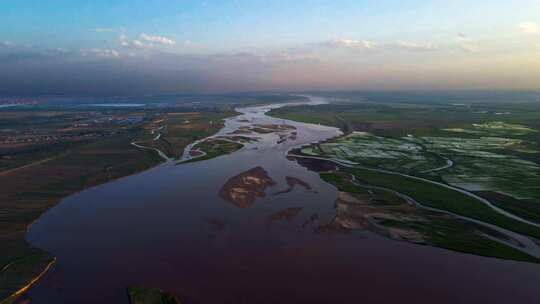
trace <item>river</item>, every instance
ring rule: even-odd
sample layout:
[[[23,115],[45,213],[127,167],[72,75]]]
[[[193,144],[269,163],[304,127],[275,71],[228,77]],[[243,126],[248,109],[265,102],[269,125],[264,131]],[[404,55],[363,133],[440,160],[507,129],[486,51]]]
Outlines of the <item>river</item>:
[[[540,265],[487,258],[395,241],[364,231],[347,233],[321,232],[319,227],[332,221],[335,215],[334,203],[338,192],[319,178],[317,174],[286,158],[287,152],[294,147],[330,138],[341,134],[336,128],[287,121],[266,116],[267,111],[278,105],[239,109],[242,115],[227,119],[219,135],[226,135],[242,127],[287,124],[296,127],[296,136],[278,144],[281,138],[278,133],[256,134],[260,141],[251,143],[233,154],[199,162],[180,164],[171,161],[147,171],[86,190],[68,197],[41,217],[30,229],[27,238],[32,245],[47,250],[57,257],[57,262],[29,292],[30,303],[128,303],[126,286],[135,284],[161,288],[176,294],[189,303],[386,303],[406,302],[427,303],[540,303]],[[241,201],[230,200],[243,194],[242,190],[255,194]],[[239,180],[252,181],[251,188],[235,184]],[[291,179],[300,180],[311,188],[290,184]],[[322,103],[322,99],[314,98],[312,103]]]

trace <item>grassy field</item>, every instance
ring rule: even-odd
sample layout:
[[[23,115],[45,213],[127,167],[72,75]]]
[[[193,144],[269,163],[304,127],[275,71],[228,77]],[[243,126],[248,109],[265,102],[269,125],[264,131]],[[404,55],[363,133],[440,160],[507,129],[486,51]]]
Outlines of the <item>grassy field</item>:
[[[179,158],[187,145],[199,139],[207,137],[214,134],[223,127],[223,119],[237,114],[234,112],[195,112],[193,113],[168,113],[165,117],[164,123],[167,127],[164,131],[159,143],[169,157],[175,158]]]
[[[163,152],[169,157],[173,159],[177,159],[181,157],[186,146],[197,140],[213,135],[223,127],[223,119],[237,114],[231,111],[223,112],[211,112],[190,112],[166,113],[158,123],[154,124],[151,129],[155,130],[153,134],[148,133],[139,143],[145,146],[156,148]],[[161,134],[159,138],[155,140],[157,134]]]
[[[416,103],[410,100],[402,103],[374,102],[339,103],[317,106],[286,107],[271,111],[269,115],[307,122],[325,124],[342,128],[346,133],[357,132],[345,137],[316,146],[305,148],[302,152],[308,155],[322,156],[348,163],[414,175],[462,188],[491,200],[500,208],[532,221],[540,222],[540,104],[531,102],[488,101],[450,104],[441,101]],[[447,160],[452,162],[452,166],[444,167]],[[474,212],[477,218],[479,212]]]
[[[497,258],[539,263],[539,259],[496,241],[486,236],[498,237],[496,232],[440,212],[428,211],[407,204],[404,200],[393,193],[378,189],[370,189],[366,186],[361,186],[353,183],[349,175],[344,172],[345,168],[339,171],[329,172],[321,172],[320,175],[323,180],[334,185],[338,190],[349,194],[344,202],[342,194],[336,203],[337,223],[344,229],[366,229],[396,240],[406,241],[418,244],[434,246],[467,253]],[[355,173],[356,178],[362,175]]]
[[[493,210],[479,201],[458,191],[442,187],[438,185],[398,175],[383,173],[365,169],[353,168],[345,168],[344,170],[353,174],[359,179],[369,184],[383,187],[397,191],[412,197],[421,203],[426,206],[448,211],[457,214],[480,220],[513,231],[540,239],[540,228],[509,218]]]
[[[298,121],[339,127],[345,131],[366,131],[380,136],[401,137],[411,134],[415,136],[451,136],[451,134],[443,129],[452,129],[467,128],[473,124],[478,124],[498,122],[520,125],[525,125],[533,129],[540,130],[540,105],[536,103],[519,104],[511,103],[477,103],[466,106],[458,106],[447,104],[381,103],[357,102],[342,103],[343,102],[317,106],[304,106],[286,107],[275,109],[269,112],[271,116]],[[540,134],[537,132],[526,134],[526,138],[540,140]],[[506,116],[500,113],[511,113]]]
[[[385,226],[411,229],[419,232],[426,236],[435,246],[451,250],[489,257],[537,263],[540,263],[540,260],[520,251],[488,238],[484,236],[475,229],[467,226],[467,223],[453,219],[438,218],[431,216],[428,221],[418,221],[400,222],[388,220],[382,223]]]
[[[215,139],[210,139],[195,145],[194,149],[198,150],[205,153],[203,156],[197,157],[189,160],[183,163],[190,162],[194,162],[211,159],[220,156],[229,154],[241,149],[244,145],[240,143],[228,141],[229,140]]]
[[[401,139],[396,139],[377,136],[364,132],[356,132],[340,138],[317,145],[308,147],[302,149],[302,153],[309,155],[329,157],[342,162],[353,164],[360,164],[367,166],[411,174],[419,173],[423,171],[442,166],[446,164],[446,160],[438,155],[427,150],[420,144]]]
[[[495,191],[509,195],[522,200],[540,200],[540,165],[512,154],[527,149],[527,153],[537,153],[533,144],[518,139],[498,137],[465,138],[455,137],[418,137],[408,136],[401,138],[391,138],[378,136],[365,132],[355,132],[334,140],[302,149],[302,154],[327,157],[341,162],[388,170],[413,175],[417,175],[438,181],[443,181],[450,185],[462,188],[471,191]],[[446,165],[451,159],[452,165]]]
[[[475,194],[487,199],[496,206],[530,221],[540,223],[540,205],[537,201],[530,199],[517,199],[508,195],[501,193],[490,191],[476,191]]]
[[[44,212],[56,204],[64,197],[76,192],[111,180],[147,169],[157,164],[161,161],[154,153],[139,151],[130,145],[131,139],[128,134],[84,144],[66,151],[62,156],[43,164],[9,174],[0,176],[0,182],[3,186],[0,201],[2,212],[0,216],[0,244],[2,251],[0,258],[0,263],[2,270],[0,284],[0,298],[5,298],[29,282],[51,262],[52,257],[47,253],[29,246],[24,239],[25,233],[28,225],[35,220]]]
[[[55,205],[63,198],[78,191],[145,170],[158,164],[163,161],[154,151],[138,149],[130,144],[135,140],[147,140],[154,137],[150,131],[158,125],[171,125],[167,137],[170,142],[172,155],[178,155],[188,143],[212,134],[222,127],[222,118],[235,113],[204,112],[196,114],[184,114],[168,113],[161,115],[153,115],[151,120],[147,120],[135,125],[122,126],[108,136],[59,144],[50,148],[50,154],[42,154],[38,148],[37,153],[24,152],[24,161],[19,160],[20,153],[15,154],[4,162],[17,163],[17,166],[8,165],[4,166],[5,170],[0,171],[0,182],[2,189],[0,196],[0,247],[2,251],[0,258],[0,299],[6,298],[24,286],[45,269],[53,259],[49,254],[38,249],[30,247],[24,238],[28,225],[34,221],[43,213]],[[183,122],[186,116],[190,117],[190,122]],[[36,162],[32,167],[25,165]],[[51,158],[42,162],[43,157]],[[48,126],[52,131],[55,127]]]

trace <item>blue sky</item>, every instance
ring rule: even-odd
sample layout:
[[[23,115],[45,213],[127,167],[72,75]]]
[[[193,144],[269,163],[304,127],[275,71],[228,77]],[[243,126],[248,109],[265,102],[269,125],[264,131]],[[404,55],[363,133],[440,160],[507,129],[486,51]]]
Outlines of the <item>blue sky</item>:
[[[66,79],[75,71],[82,81],[94,81],[93,89],[99,88],[98,73],[113,70],[121,80],[122,71],[135,69],[138,77],[156,83],[176,73],[184,80],[191,73],[201,81],[192,87],[167,85],[162,89],[175,90],[323,89],[421,89],[485,88],[540,89],[540,62],[540,0],[474,1],[452,0],[417,1],[373,0],[251,1],[111,0],[52,0],[0,1],[0,69],[0,80],[29,74],[37,80],[45,69],[53,73],[55,65],[61,66]],[[0,85],[0,92],[21,90],[21,86]],[[61,87],[62,75],[55,71],[57,81],[53,87]],[[416,78],[406,75],[410,70],[420,71]],[[84,74],[89,65],[99,64],[102,69],[91,68]],[[38,88],[37,84],[27,81],[32,88]]]

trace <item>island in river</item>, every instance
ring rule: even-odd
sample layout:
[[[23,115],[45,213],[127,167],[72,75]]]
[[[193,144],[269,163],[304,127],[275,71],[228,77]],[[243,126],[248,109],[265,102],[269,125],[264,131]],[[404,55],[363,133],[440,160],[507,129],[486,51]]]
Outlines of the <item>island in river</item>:
[[[91,303],[100,302],[127,303],[126,286],[150,286],[171,293],[186,303],[271,303],[280,302],[303,303],[347,303],[361,299],[367,302],[387,302],[403,300],[425,303],[440,302],[533,301],[539,299],[535,283],[540,277],[538,264],[489,258],[440,249],[434,246],[494,257],[533,262],[537,259],[536,247],[529,236],[495,227],[478,219],[461,218],[442,209],[432,210],[423,207],[423,201],[392,188],[374,184],[367,172],[359,173],[340,163],[318,156],[302,155],[293,149],[325,142],[342,134],[337,128],[286,121],[266,116],[266,112],[280,105],[238,109],[242,116],[226,119],[223,127],[213,138],[230,134],[241,135],[235,130],[255,129],[257,140],[246,141],[241,149],[226,156],[178,165],[172,162],[141,173],[75,194],[42,216],[30,229],[27,239],[31,244],[54,254],[58,262],[29,290],[25,300],[36,301]],[[475,248],[445,246],[437,240],[464,236]],[[264,131],[270,125],[294,126]],[[508,272],[520,274],[518,282]],[[197,145],[190,145],[183,155],[190,152]],[[312,98],[312,104],[321,103],[319,98]],[[417,290],[419,284],[430,293]]]
[[[41,214],[54,206],[63,198],[79,191],[148,169],[166,161],[172,161],[181,157],[185,147],[191,142],[213,135],[223,127],[223,119],[238,114],[226,107],[220,109],[215,106],[193,108],[170,105],[165,108],[143,108],[137,104],[127,104],[117,109],[116,104],[76,106],[52,104],[29,109],[10,108],[1,110],[0,161],[0,182],[3,186],[0,197],[2,211],[0,215],[0,246],[2,250],[0,257],[0,301],[8,303],[20,296],[50,268],[56,259],[47,252],[31,246],[25,240],[27,229]]]

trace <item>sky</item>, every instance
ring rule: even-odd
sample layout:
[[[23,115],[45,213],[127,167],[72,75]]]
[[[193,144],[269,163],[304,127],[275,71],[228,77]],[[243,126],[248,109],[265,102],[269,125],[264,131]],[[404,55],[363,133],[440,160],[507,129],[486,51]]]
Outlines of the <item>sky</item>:
[[[137,94],[167,92],[296,91],[315,90],[540,90],[540,0],[399,0],[296,0],[292,1],[234,0],[197,1],[185,0],[0,0],[0,94],[24,95],[41,94]]]

